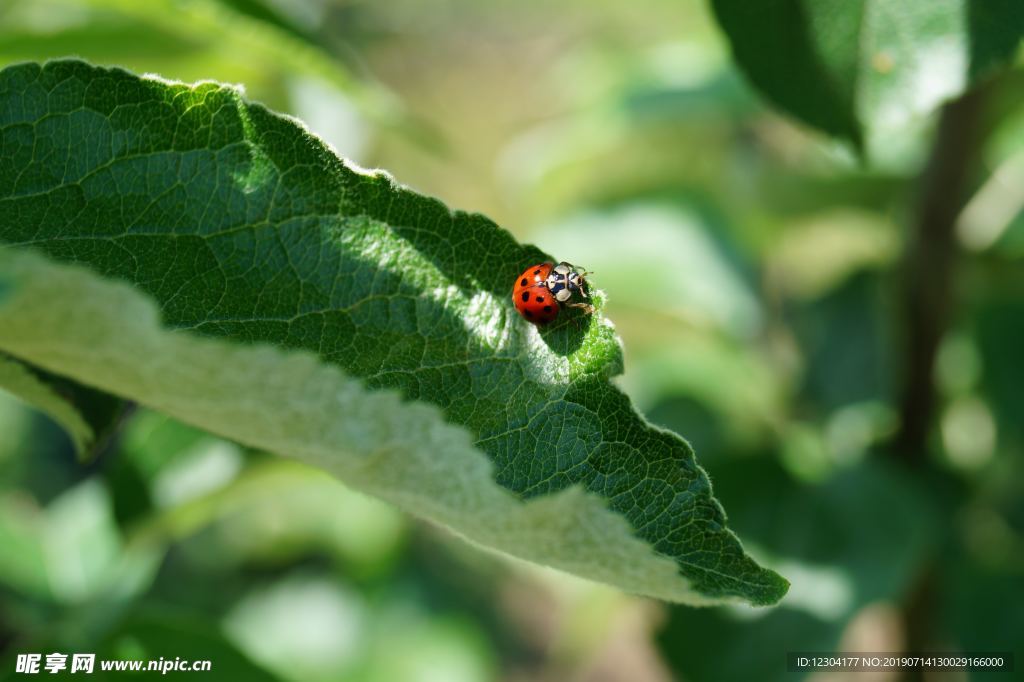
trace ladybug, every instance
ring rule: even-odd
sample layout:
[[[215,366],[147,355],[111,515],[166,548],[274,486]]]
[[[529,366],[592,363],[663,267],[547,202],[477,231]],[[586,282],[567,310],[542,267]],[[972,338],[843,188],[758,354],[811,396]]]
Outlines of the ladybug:
[[[561,262],[556,265],[550,261],[529,267],[517,278],[513,290],[513,302],[520,315],[529,322],[539,325],[546,325],[555,319],[563,306],[582,308],[588,315],[594,311],[593,306],[579,302],[570,302],[574,294],[579,293],[583,298],[587,298],[585,272],[580,273],[569,263]]]

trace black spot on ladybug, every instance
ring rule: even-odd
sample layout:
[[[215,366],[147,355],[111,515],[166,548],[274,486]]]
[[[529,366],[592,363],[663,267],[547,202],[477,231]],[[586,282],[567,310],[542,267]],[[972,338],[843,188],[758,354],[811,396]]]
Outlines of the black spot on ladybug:
[[[521,297],[524,302],[529,301],[530,296],[529,292],[523,292],[521,296]]]
[[[545,305],[543,309],[546,313],[550,313],[552,310],[552,306],[548,305]]]
[[[541,303],[545,302],[544,301],[544,297],[542,296],[537,296],[536,298],[536,302]]]
[[[523,278],[520,283],[521,286],[525,286],[528,284],[528,280],[527,278]]]
[[[526,310],[525,313],[526,316],[532,318],[533,316],[533,315],[532,311],[528,310]]]
[[[535,274],[535,275],[540,273],[540,269],[536,269],[533,274]]]

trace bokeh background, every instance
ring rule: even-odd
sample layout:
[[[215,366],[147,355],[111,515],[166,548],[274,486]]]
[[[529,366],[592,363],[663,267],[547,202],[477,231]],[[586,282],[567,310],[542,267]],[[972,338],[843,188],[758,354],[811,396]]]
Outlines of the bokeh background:
[[[691,440],[736,530],[754,555],[792,580],[791,594],[775,609],[672,607],[473,550],[444,533],[352,492],[322,473],[206,435],[141,408],[130,413],[93,462],[82,466],[59,428],[0,391],[0,678],[12,674],[16,651],[96,651],[100,656],[212,658],[217,679],[314,681],[797,680],[784,670],[787,650],[1013,650],[1024,664],[1024,202],[1024,63],[986,85],[983,127],[971,152],[968,205],[958,220],[945,327],[929,386],[935,407],[914,452],[901,451],[901,420],[914,332],[904,304],[910,229],[921,206],[921,174],[935,136],[935,117],[915,121],[875,145],[867,159],[769,109],[740,75],[705,3],[688,0],[388,0],[3,0],[0,4],[0,64],[70,55],[186,81],[209,79],[243,84],[249,97],[302,119],[342,155],[460,208],[484,213],[522,239],[591,270],[626,346],[626,372],[618,381],[648,417]],[[967,680],[960,672],[929,679]]]

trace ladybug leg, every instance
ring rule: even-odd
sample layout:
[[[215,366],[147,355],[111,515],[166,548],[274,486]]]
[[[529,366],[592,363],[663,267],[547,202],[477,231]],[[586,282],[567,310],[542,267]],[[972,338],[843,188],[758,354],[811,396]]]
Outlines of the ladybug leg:
[[[579,274],[580,291],[581,295],[585,298],[589,298],[586,289],[588,285],[586,278],[588,275],[595,274],[589,270],[585,270]]]

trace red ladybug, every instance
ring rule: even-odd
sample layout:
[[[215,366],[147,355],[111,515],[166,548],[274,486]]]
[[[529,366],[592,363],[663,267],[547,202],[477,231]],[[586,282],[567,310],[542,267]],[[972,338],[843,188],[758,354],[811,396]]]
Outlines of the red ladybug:
[[[582,308],[588,314],[593,312],[593,306],[580,302],[569,302],[575,293],[587,299],[585,274],[577,271],[570,263],[562,262],[556,265],[550,261],[529,267],[517,278],[513,290],[513,302],[520,315],[529,322],[539,325],[546,325],[557,317],[563,305]]]

